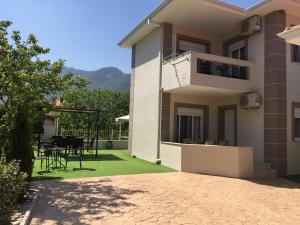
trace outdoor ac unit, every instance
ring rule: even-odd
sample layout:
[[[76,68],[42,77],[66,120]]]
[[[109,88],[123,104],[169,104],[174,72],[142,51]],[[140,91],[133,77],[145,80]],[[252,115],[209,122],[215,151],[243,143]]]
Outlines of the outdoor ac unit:
[[[259,108],[261,104],[261,98],[259,94],[255,93],[249,93],[241,96],[240,101],[240,108],[243,109]]]
[[[242,22],[241,27],[241,31],[242,35],[250,35],[255,33],[261,31],[261,26],[262,28],[261,21],[261,17],[259,16],[254,16]]]

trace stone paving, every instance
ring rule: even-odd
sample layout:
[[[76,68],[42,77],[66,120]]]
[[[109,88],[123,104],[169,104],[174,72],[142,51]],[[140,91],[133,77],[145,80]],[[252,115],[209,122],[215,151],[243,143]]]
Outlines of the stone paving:
[[[33,214],[32,225],[50,225],[54,224],[71,225],[75,224],[82,225],[92,225],[96,224],[111,225],[155,224],[159,225],[168,224],[212,224],[216,225],[227,224],[235,225],[240,224],[246,225],[259,224],[277,224],[284,225],[291,224],[295,225],[300,224],[300,185],[283,179],[257,180],[250,181],[202,175],[182,173],[166,173],[164,174],[150,174],[80,179],[56,181],[44,181],[35,184],[42,190],[42,196]]]

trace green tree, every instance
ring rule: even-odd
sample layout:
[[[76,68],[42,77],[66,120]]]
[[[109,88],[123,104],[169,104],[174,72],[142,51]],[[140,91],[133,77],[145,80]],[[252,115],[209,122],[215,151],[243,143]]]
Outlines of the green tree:
[[[10,150],[12,156],[21,160],[21,163],[27,163],[27,159],[21,157],[29,155],[33,153],[22,153],[19,148],[22,148],[22,143],[17,143],[20,139],[13,138],[26,119],[24,117],[28,118],[28,127],[22,129],[32,130],[33,124],[40,120],[46,112],[51,110],[51,105],[48,103],[49,97],[57,95],[67,89],[71,88],[84,87],[87,85],[87,81],[79,77],[75,77],[70,73],[61,76],[61,72],[64,64],[64,60],[59,60],[55,62],[51,62],[48,60],[42,60],[43,55],[49,53],[49,49],[40,46],[37,39],[34,35],[30,34],[26,40],[22,42],[20,32],[16,31],[12,31],[11,36],[7,29],[13,24],[9,21],[0,21],[0,100],[1,104],[0,111],[0,145],[5,151]],[[26,110],[23,115],[19,110]],[[21,152],[21,156],[15,156]],[[21,169],[29,168],[31,167],[22,167]],[[30,169],[24,172],[30,173]]]
[[[109,90],[95,89],[91,90],[84,88],[73,90],[68,90],[64,92],[63,97],[63,102],[64,106],[77,108],[80,109],[91,109],[96,110],[100,112],[100,118],[99,129],[110,129],[115,128],[116,125],[115,118],[120,116],[127,115],[129,111],[129,97],[128,93],[118,92],[113,91]],[[61,127],[67,130],[71,130],[86,129],[89,121],[87,120],[90,119],[91,123],[91,129],[96,130],[95,124],[96,118],[96,113],[91,115],[88,119],[86,114],[82,114],[60,113],[60,127]]]
[[[26,105],[19,105],[15,110],[15,117],[10,132],[9,136],[10,140],[9,141],[11,150],[9,153],[10,158],[16,160],[20,161],[20,170],[25,172],[28,174],[28,178],[32,178],[31,177],[33,166],[32,161],[33,157],[32,144],[32,126],[29,118],[29,111]]]

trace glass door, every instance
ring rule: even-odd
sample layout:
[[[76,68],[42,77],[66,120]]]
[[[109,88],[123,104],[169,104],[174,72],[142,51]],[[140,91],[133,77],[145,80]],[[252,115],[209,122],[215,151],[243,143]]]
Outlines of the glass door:
[[[191,143],[199,144],[203,143],[203,110],[195,109],[179,109],[178,113],[177,114],[177,142],[180,143],[193,144]]]
[[[244,40],[240,41],[230,45],[229,48],[230,57],[236,59],[242,60],[246,60],[246,42],[247,41]],[[235,78],[246,79],[247,77],[247,72],[246,68],[238,66],[232,66],[232,77]]]

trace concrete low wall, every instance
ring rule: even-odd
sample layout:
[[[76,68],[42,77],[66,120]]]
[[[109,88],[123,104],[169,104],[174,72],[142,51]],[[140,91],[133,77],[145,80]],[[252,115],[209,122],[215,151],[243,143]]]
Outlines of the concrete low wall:
[[[122,149],[127,149],[128,147],[128,141],[126,140],[116,140],[112,141],[113,145],[113,149],[117,149],[115,150]],[[106,149],[106,143],[109,141],[101,140],[99,141],[98,142],[98,148],[101,149]],[[96,144],[95,142],[93,148],[96,148]]]
[[[175,144],[171,143],[161,143],[161,160],[163,165],[170,167],[183,172],[199,173],[204,174],[237,178],[249,178],[253,176],[253,148],[249,147],[238,147],[220,146],[198,145]]]
[[[178,144],[161,144],[160,153],[160,158],[163,165],[176,170],[181,171],[181,164],[182,146]]]

